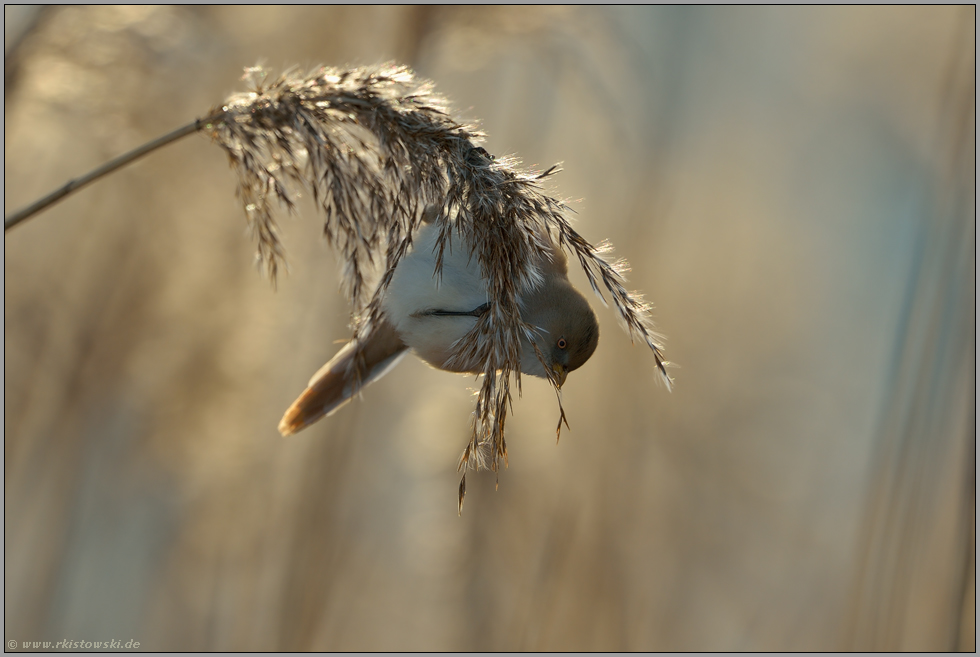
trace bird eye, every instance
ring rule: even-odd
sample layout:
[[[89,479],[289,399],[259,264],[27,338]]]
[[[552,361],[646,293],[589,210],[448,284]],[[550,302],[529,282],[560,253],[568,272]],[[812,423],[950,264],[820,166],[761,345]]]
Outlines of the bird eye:
[[[567,346],[567,342],[564,338],[560,338],[557,343],[558,348],[561,349],[565,349]]]

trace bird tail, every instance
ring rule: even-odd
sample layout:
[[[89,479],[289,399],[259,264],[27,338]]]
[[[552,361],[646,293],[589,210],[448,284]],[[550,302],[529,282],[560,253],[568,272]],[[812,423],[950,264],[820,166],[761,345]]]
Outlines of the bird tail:
[[[362,340],[353,339],[312,377],[306,389],[286,411],[278,427],[283,436],[291,435],[340,408],[362,388],[385,374],[398,363],[408,349],[390,324],[383,322],[378,325]]]

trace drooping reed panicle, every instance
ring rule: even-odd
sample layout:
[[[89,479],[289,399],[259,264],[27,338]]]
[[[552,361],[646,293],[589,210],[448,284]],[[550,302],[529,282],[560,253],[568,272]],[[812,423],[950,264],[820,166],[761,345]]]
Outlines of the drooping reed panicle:
[[[274,211],[279,204],[292,212],[298,190],[308,191],[324,214],[324,235],[340,254],[343,263],[342,286],[352,305],[352,327],[356,338],[365,335],[380,318],[382,297],[401,258],[407,253],[424,212],[434,213],[440,230],[435,276],[440,274],[442,254],[455,237],[470,245],[486,279],[491,306],[457,347],[456,357],[484,364],[470,439],[461,457],[460,507],[464,496],[466,467],[488,468],[496,472],[507,454],[504,430],[513,380],[520,392],[520,337],[532,337],[533,327],[521,320],[517,298],[541,280],[534,262],[547,251],[546,234],[578,260],[596,294],[604,301],[603,288],[610,296],[628,333],[648,345],[664,382],[671,387],[658,336],[652,331],[647,303],[625,287],[626,262],[609,262],[609,244],[592,245],[574,230],[565,216],[566,204],[542,191],[541,182],[558,171],[557,166],[542,172],[523,171],[514,159],[492,157],[480,146],[485,136],[474,127],[453,120],[446,100],[433,92],[433,85],[403,66],[389,64],[345,70],[324,67],[305,75],[294,69],[273,79],[260,67],[245,69],[250,91],[233,96],[212,112],[208,130],[214,141],[226,151],[239,178],[238,193],[258,246],[257,257],[274,281],[284,258]]]

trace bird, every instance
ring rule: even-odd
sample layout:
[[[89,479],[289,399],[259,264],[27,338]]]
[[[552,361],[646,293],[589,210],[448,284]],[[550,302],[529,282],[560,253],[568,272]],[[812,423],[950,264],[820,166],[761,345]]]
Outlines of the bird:
[[[441,270],[436,274],[440,228],[430,212],[413,238],[412,249],[399,261],[381,302],[381,319],[350,341],[311,378],[307,387],[286,411],[278,427],[283,436],[291,435],[338,410],[364,387],[386,375],[410,352],[435,368],[449,372],[479,374],[487,368],[474,356],[460,358],[455,348],[491,307],[487,284],[470,244],[450,241],[442,255]],[[534,268],[541,274],[533,285],[518,297],[521,319],[533,327],[534,346],[526,335],[521,338],[520,373],[547,379],[560,389],[570,372],[580,368],[595,352],[600,334],[597,319],[587,299],[569,282],[567,258],[547,233],[538,235],[544,247]]]

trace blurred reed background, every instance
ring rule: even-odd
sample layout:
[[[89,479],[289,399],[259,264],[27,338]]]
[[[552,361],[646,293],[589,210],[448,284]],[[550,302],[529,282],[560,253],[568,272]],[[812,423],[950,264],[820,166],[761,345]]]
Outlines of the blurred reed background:
[[[932,650],[975,649],[975,8],[838,8],[79,7],[5,8],[5,212],[9,213],[111,157],[188,122],[239,89],[242,66],[364,65],[395,58],[433,80],[465,119],[481,119],[491,154],[517,153],[529,165],[565,164],[551,191],[574,200],[579,230],[593,242],[609,237],[634,266],[630,283],[653,299],[677,385],[672,394],[656,383],[651,353],[629,342],[609,310],[598,308],[603,336],[597,353],[564,387],[571,429],[554,445],[557,403],[545,382],[528,381],[509,428],[510,469],[471,478],[463,516],[456,517],[456,460],[466,441],[475,383],[408,359],[340,413],[287,440],[275,432],[281,413],[348,334],[347,306],[337,290],[337,265],[310,207],[283,222],[291,269],[275,291],[255,268],[227,158],[204,138],[194,135],[98,183],[4,235],[5,641],[134,639],[156,650]]]

